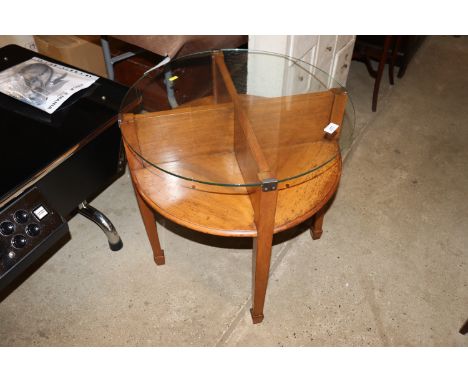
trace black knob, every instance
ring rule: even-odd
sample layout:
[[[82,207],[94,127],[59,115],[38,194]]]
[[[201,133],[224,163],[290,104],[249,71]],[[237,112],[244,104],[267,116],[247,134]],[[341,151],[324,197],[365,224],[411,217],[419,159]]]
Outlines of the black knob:
[[[12,240],[12,244],[14,247],[19,249],[24,247],[26,245],[27,241],[26,237],[22,235],[15,235]]]
[[[15,228],[13,223],[9,221],[5,221],[0,224],[0,232],[4,235],[9,235],[13,233]]]
[[[23,224],[27,222],[29,216],[27,211],[23,210],[19,210],[15,212],[14,217],[15,221],[20,224]]]
[[[30,236],[37,236],[40,232],[40,228],[37,224],[31,223],[33,224],[29,224],[26,228],[26,233]]]

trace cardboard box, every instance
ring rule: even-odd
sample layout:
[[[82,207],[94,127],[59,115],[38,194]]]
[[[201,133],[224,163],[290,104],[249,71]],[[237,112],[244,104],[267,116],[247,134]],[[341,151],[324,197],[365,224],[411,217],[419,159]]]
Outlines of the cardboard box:
[[[38,35],[34,36],[39,53],[61,61],[102,77],[107,77],[107,75],[100,40],[98,36],[62,36]]]
[[[7,46],[5,45],[13,44],[18,45],[23,47],[37,52],[37,48],[35,42],[34,37],[29,35],[2,35],[4,36],[0,36],[0,47]]]

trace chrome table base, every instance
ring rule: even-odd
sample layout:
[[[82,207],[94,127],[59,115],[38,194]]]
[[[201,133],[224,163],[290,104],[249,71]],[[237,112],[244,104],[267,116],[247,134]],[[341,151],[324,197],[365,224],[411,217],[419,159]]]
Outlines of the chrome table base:
[[[89,219],[98,225],[103,231],[107,237],[109,244],[109,246],[112,251],[116,251],[120,250],[123,246],[122,240],[116,230],[111,221],[102,213],[98,210],[91,206],[85,201],[78,206],[78,212],[85,217]]]

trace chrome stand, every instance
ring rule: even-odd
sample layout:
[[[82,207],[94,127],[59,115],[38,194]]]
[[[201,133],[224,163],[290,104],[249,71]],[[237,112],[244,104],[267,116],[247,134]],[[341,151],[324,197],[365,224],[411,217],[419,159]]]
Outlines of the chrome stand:
[[[103,231],[107,237],[109,244],[109,246],[112,251],[117,251],[124,247],[120,237],[112,223],[107,217],[98,210],[91,206],[84,200],[78,207],[78,212],[85,217],[89,219],[98,225]]]

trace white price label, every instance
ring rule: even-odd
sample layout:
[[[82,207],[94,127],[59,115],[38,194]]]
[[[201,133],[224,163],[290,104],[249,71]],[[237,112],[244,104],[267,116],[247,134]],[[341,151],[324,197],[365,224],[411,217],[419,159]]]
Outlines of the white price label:
[[[46,209],[42,206],[40,206],[33,211],[33,212],[36,217],[40,220],[42,220],[46,215],[47,217],[48,213]]]
[[[334,123],[329,123],[324,129],[325,132],[329,134],[333,134],[339,127],[339,125]]]

